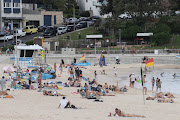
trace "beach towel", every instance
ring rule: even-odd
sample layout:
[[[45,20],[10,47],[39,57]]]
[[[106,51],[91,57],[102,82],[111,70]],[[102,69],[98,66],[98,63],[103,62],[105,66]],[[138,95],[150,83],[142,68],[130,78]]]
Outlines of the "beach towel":
[[[72,92],[72,94],[79,94],[76,92]]]

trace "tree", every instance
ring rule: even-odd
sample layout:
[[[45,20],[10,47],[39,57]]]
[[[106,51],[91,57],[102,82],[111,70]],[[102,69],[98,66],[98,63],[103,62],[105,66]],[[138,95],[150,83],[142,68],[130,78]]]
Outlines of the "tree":
[[[163,45],[169,43],[171,38],[171,34],[166,32],[159,32],[161,33],[154,34],[154,35],[151,39],[151,43],[152,43],[158,46]]]

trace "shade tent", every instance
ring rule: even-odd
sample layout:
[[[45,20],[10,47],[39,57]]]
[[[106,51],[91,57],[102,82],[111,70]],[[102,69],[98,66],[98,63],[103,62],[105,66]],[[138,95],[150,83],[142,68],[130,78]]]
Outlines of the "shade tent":
[[[153,33],[137,33],[137,37],[146,37],[153,36]]]
[[[17,46],[17,49],[20,50],[43,50],[43,48],[41,46],[37,45],[32,45],[28,46]],[[16,47],[15,46],[15,48],[16,48]]]
[[[102,39],[103,37],[103,35],[86,35],[86,39]]]
[[[16,70],[14,68],[10,66],[5,66],[7,67],[3,67],[3,70],[7,72],[12,72]]]

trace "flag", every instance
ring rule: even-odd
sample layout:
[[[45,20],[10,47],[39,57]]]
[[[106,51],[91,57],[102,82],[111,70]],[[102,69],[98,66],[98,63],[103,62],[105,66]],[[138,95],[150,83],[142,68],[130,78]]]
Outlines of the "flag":
[[[153,58],[149,60],[146,62],[146,67],[149,67],[154,66],[154,59]]]
[[[84,53],[80,60],[81,61],[85,60],[85,53]]]

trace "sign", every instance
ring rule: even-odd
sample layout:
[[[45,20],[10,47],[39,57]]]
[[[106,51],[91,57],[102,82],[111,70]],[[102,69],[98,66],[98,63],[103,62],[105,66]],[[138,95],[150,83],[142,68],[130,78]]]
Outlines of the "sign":
[[[109,42],[109,39],[107,39],[106,42]]]

